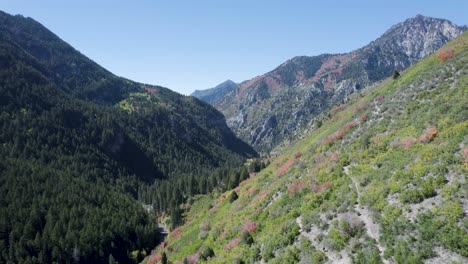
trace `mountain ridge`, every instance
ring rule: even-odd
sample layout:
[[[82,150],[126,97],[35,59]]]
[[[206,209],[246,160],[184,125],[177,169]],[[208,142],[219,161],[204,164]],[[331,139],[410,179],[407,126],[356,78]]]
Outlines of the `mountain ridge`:
[[[466,228],[468,201],[466,194],[468,154],[468,110],[466,106],[468,83],[468,31],[408,68],[397,78],[388,77],[373,87],[367,87],[349,97],[345,103],[337,105],[319,128],[314,129],[302,139],[292,142],[279,153],[271,157],[269,166],[241,183],[230,191],[197,197],[194,202],[183,205],[190,208],[186,216],[186,223],[169,234],[163,245],[155,249],[145,263],[156,263],[163,253],[171,261],[219,263],[449,263],[465,263],[468,259],[468,233]]]
[[[344,54],[325,54],[314,56],[297,56],[283,63],[271,71],[240,83],[239,88],[232,91],[213,105],[225,115],[229,125],[238,136],[252,145],[258,150],[268,152],[285,139],[293,135],[300,127],[315,121],[316,116],[326,110],[331,105],[341,101],[347,96],[361,89],[366,86],[391,75],[394,70],[402,70],[411,65],[465,30],[466,26],[457,26],[447,20],[428,17],[417,15],[393,26],[378,38],[362,48]]]

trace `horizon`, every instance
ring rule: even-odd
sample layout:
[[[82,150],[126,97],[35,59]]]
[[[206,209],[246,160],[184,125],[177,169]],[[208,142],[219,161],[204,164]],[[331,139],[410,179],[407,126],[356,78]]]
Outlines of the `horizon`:
[[[361,1],[350,3],[341,3],[339,7],[328,2],[312,3],[297,1],[281,4],[276,1],[250,3],[244,0],[233,3],[219,3],[213,2],[174,4],[144,2],[141,6],[103,1],[96,3],[85,1],[64,4],[57,0],[30,3],[9,0],[0,2],[0,9],[10,14],[33,18],[83,54],[116,75],[142,83],[163,86],[182,94],[189,95],[194,91],[212,88],[227,80],[239,83],[270,71],[291,58],[298,56],[314,56],[326,53],[346,53],[364,46],[376,39],[392,26],[417,15],[446,19],[460,26],[468,24],[463,11],[468,9],[468,3],[459,1],[456,8],[434,1],[415,1],[411,3],[396,0],[389,3],[375,3],[371,1]],[[340,18],[330,21],[330,16]],[[320,26],[325,20],[327,27]],[[110,13],[109,4],[113,7]],[[85,13],[86,19],[81,19]]]

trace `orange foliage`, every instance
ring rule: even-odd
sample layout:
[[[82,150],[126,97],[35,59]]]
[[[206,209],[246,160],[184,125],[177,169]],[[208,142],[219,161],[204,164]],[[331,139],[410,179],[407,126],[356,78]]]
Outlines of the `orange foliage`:
[[[401,142],[402,146],[406,149],[408,150],[412,148],[411,147],[415,144],[417,140],[415,138],[411,137],[406,137],[401,140]]]
[[[435,136],[438,132],[438,130],[437,129],[433,127],[429,127],[424,130],[422,135],[420,135],[419,140],[419,142],[424,143],[430,142]]]
[[[290,159],[279,168],[276,174],[276,176],[280,176],[284,174],[294,163],[295,161],[292,159]]]
[[[250,196],[250,197],[255,194],[258,190],[257,188],[253,187],[251,188],[247,190],[246,190],[245,194]]]
[[[305,187],[305,183],[301,181],[297,181],[288,186],[288,193],[290,197],[292,197],[297,193],[302,192],[302,191]]]
[[[361,116],[358,118],[358,120],[360,123],[364,123],[367,119],[368,115],[367,117],[367,114],[365,114]]]
[[[444,62],[448,59],[453,57],[454,55],[454,51],[453,49],[445,48],[443,49],[439,49],[441,50],[437,51],[437,58],[440,60],[438,61]]]
[[[237,238],[236,238],[232,240],[226,245],[226,249],[228,249],[228,250],[234,247],[239,243],[239,239]]]
[[[247,179],[239,183],[239,186],[241,186],[245,185],[248,181],[250,179]]]
[[[325,137],[324,139],[324,143],[326,144],[330,144],[337,140],[338,139],[342,139],[344,135],[344,131],[341,129],[334,133]]]
[[[355,121],[351,121],[351,122],[346,123],[343,128],[344,128],[345,131],[349,131],[351,129],[356,126],[356,122]]]

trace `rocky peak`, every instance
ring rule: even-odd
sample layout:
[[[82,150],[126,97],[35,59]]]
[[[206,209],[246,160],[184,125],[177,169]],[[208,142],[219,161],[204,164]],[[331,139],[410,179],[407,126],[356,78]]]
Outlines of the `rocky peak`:
[[[206,90],[196,90],[190,95],[196,97],[198,97],[197,98],[210,104],[214,104],[216,103],[227,94],[234,90],[234,89],[238,88],[238,84],[233,81],[229,79],[214,87]]]
[[[454,38],[462,34],[465,29],[466,28],[458,26],[447,20],[438,18],[428,17],[421,15],[417,15],[393,26],[382,35],[375,43],[382,44],[393,45],[405,53],[414,63],[414,60],[418,60],[428,55],[449,40]]]

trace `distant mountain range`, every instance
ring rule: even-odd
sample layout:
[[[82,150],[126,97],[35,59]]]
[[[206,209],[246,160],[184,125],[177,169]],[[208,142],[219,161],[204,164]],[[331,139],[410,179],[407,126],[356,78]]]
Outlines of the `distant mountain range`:
[[[192,95],[212,104],[226,116],[228,124],[239,137],[260,151],[269,151],[285,139],[293,135],[304,125],[311,124],[317,116],[332,105],[340,102],[349,95],[369,85],[379,81],[391,75],[395,70],[401,71],[438,49],[448,41],[460,35],[465,30],[467,26],[458,26],[447,20],[418,15],[393,26],[380,37],[362,48],[348,53],[340,54],[324,54],[316,56],[305,56],[295,57],[282,64],[272,71],[243,82],[236,86],[232,84],[227,90],[224,85],[204,91],[196,91]]]
[[[197,90],[195,91],[190,95],[196,97],[210,104],[214,105],[218,103],[223,97],[232,91],[240,87],[239,86],[239,85],[231,80],[228,80],[212,88],[204,90]]]

